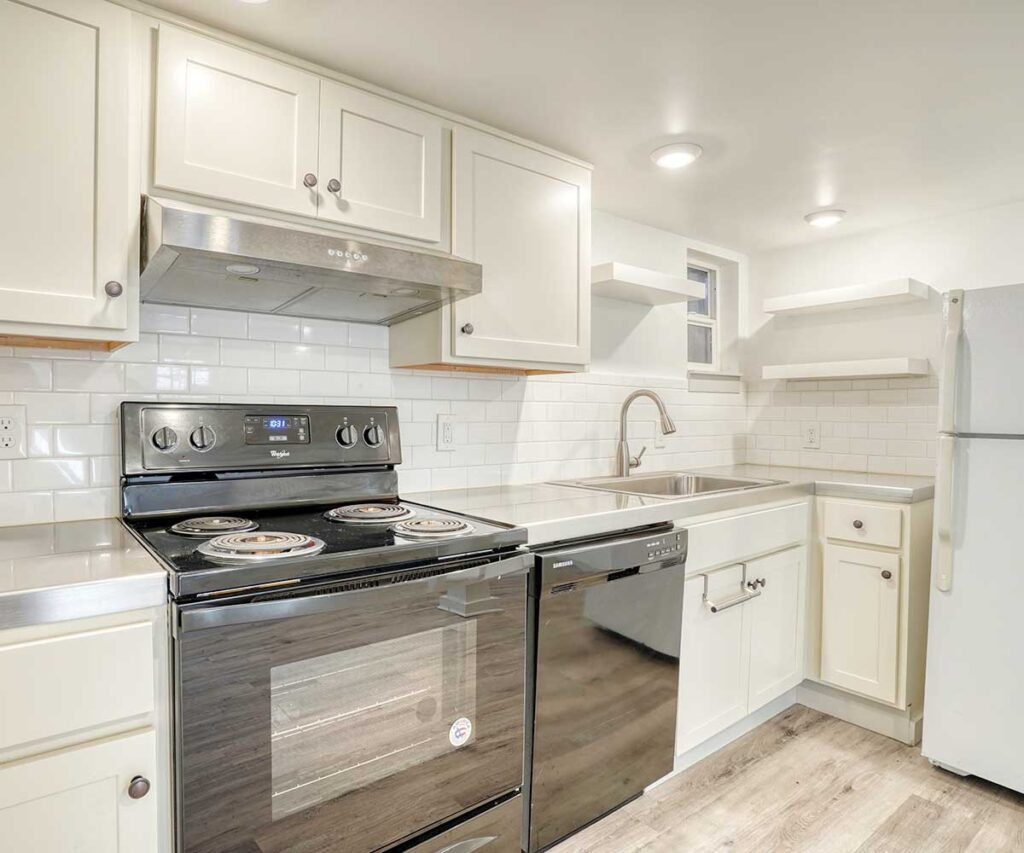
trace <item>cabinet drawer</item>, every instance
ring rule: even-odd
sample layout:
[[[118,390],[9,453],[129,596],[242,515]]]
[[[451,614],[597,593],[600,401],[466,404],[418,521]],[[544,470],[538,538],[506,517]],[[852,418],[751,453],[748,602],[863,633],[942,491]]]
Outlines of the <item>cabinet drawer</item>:
[[[805,542],[808,537],[808,503],[800,503],[727,518],[688,527],[687,574],[737,562]]]
[[[154,708],[154,662],[153,629],[151,623],[137,623],[106,629],[50,638],[0,647],[0,679],[5,699],[0,704],[0,749],[6,748],[147,713]]]
[[[841,501],[827,501],[825,505],[824,533],[827,538],[894,548],[900,547],[902,540],[902,527],[903,513],[900,507]]]

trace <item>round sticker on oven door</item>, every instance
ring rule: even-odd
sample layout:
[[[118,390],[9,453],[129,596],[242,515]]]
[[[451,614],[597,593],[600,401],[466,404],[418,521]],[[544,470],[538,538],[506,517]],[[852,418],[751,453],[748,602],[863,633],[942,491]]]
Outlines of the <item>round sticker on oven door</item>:
[[[461,717],[452,722],[449,732],[449,741],[455,747],[460,747],[466,744],[470,740],[472,733],[472,723],[470,719],[466,717]]]

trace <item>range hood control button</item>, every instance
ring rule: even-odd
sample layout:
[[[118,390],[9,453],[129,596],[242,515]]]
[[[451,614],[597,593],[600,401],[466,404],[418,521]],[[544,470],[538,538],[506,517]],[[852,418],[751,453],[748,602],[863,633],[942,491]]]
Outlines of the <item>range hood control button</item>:
[[[356,428],[350,424],[341,428],[337,432],[336,437],[339,444],[346,449],[351,448],[358,442],[358,434]]]
[[[161,452],[169,452],[175,448],[178,442],[178,436],[174,429],[167,427],[161,427],[154,432],[151,439],[154,447]]]
[[[364,439],[367,445],[374,448],[380,447],[384,441],[384,433],[382,429],[379,425],[373,424],[364,429]]]

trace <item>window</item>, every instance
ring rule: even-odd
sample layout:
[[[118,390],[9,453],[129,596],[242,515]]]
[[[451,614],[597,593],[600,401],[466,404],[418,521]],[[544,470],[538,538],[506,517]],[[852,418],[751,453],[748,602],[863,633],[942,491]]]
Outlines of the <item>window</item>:
[[[719,312],[718,307],[717,271],[710,267],[687,266],[688,280],[704,285],[704,298],[688,302],[687,345],[687,357],[690,365],[701,365],[714,370],[717,366],[718,333],[717,322]]]

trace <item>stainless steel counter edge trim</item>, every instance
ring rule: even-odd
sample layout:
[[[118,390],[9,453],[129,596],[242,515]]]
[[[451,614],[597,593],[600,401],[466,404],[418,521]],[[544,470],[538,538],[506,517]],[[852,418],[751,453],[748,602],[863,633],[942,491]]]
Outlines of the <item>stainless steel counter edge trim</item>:
[[[167,601],[167,575],[156,565],[150,573],[36,589],[0,593],[0,630],[32,626],[87,618],[165,605]]]

